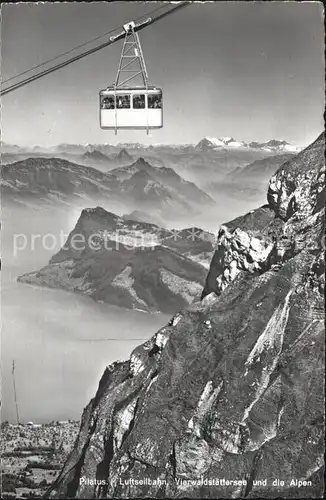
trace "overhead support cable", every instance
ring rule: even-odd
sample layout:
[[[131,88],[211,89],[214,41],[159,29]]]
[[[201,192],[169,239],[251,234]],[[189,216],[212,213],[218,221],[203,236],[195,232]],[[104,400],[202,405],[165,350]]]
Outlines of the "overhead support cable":
[[[69,54],[76,50],[77,50],[98,40],[119,30],[120,26],[102,34],[79,45],[74,47],[71,49],[61,54],[51,58],[28,69],[10,77],[2,81],[2,84],[6,83],[13,80],[43,66],[44,66]],[[164,5],[142,16],[135,18],[135,21],[138,21],[149,15],[151,15],[158,11],[164,9],[169,5]]]
[[[25,79],[2,90],[1,89],[0,96],[5,95],[45,76],[61,69],[73,63],[115,43],[125,37],[125,33],[123,31],[122,33],[99,45],[82,53],[67,60],[37,74]],[[163,13],[159,15],[154,18],[150,18],[146,21],[135,26],[134,31],[137,32],[142,30],[152,24],[179,10],[184,7],[190,4],[190,2],[180,2],[174,7],[168,11]]]

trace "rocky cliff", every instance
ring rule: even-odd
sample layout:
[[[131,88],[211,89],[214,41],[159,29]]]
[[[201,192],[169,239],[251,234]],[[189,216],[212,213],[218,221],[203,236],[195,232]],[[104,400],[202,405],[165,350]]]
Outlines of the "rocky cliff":
[[[230,498],[321,497],[323,492],[324,419],[324,259],[323,253],[324,177],[324,136],[320,136],[313,144],[280,168],[269,183],[268,204],[222,227],[201,301],[195,303],[174,316],[169,323],[144,344],[134,350],[128,361],[114,363],[105,370],[97,392],[84,411],[79,434],[72,452],[55,484],[47,493],[48,497],[107,498],[149,497]]]

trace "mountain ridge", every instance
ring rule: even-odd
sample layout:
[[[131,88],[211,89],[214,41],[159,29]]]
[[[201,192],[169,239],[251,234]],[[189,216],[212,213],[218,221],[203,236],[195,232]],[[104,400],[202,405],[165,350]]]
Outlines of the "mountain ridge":
[[[295,153],[300,151],[302,147],[290,144],[286,141],[282,140],[278,140],[272,139],[268,141],[264,142],[253,142],[247,143],[244,141],[238,141],[231,137],[223,137],[219,138],[209,137],[205,137],[196,145],[196,149],[200,150],[213,149],[217,149],[227,150],[230,148],[236,148],[253,149],[262,150],[268,152],[291,152]]]
[[[175,312],[176,308],[185,306],[200,294],[205,278],[209,260],[214,248],[214,235],[197,228],[186,228],[182,230],[167,230],[150,223],[127,220],[100,207],[83,210],[75,226],[61,250],[52,257],[48,265],[37,271],[24,274],[18,278],[18,282],[67,290],[85,294],[95,300],[127,308],[136,308],[148,311]]]
[[[196,143],[190,144],[156,143],[150,145],[146,145],[139,143],[119,143],[115,145],[106,143],[100,144],[59,144],[51,146],[39,146],[23,147],[6,143],[2,141],[0,145],[4,152],[14,153],[20,151],[28,151],[32,154],[32,151],[57,151],[62,150],[68,153],[74,152],[77,153],[84,153],[90,150],[94,149],[103,153],[102,148],[109,150],[116,149],[128,151],[129,150],[152,150],[171,147],[171,148],[192,149],[196,148],[201,142],[206,140],[213,147],[232,147],[236,148],[241,147],[257,149],[261,148],[271,148],[271,151],[284,151],[297,152],[305,147],[298,145],[293,145],[284,140],[272,139],[260,142],[256,141],[247,142],[242,140],[238,140],[231,137],[222,137],[218,138],[207,136]]]
[[[33,157],[1,166],[1,190],[3,196],[19,202],[21,197],[36,200],[42,199],[44,203],[64,202],[79,203],[84,199],[105,201],[106,205],[117,204],[125,211],[142,210],[152,210],[154,214],[165,219],[171,219],[176,212],[182,217],[200,210],[205,206],[214,205],[214,200],[202,190],[193,183],[185,180],[172,169],[163,167],[154,167],[141,158],[135,161],[131,165],[118,167],[108,171],[103,171],[90,166],[81,165],[61,158]],[[147,178],[141,172],[146,172]],[[130,179],[138,171],[137,175]]]

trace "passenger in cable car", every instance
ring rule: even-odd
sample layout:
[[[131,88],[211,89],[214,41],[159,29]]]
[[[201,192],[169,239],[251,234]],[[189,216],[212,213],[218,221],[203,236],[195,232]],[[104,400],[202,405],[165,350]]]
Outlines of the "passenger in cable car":
[[[108,109],[114,109],[115,105],[114,107],[114,98],[109,98],[108,101]]]
[[[102,98],[102,102],[101,105],[102,103],[102,108],[105,109],[107,108],[109,99],[108,98],[104,98],[103,100]]]
[[[148,108],[162,108],[162,102],[161,95],[149,95],[148,98]]]
[[[145,95],[134,95],[133,98],[133,108],[136,109],[144,109],[145,107]]]
[[[128,95],[122,95],[118,97],[117,104],[117,108],[120,109],[126,108],[130,108],[130,96]]]
[[[104,98],[102,101],[102,108],[105,109],[114,109],[114,99],[111,97],[107,98]]]

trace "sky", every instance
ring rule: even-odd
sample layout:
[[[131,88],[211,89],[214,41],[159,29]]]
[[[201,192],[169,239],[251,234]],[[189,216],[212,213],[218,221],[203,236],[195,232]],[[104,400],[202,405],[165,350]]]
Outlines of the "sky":
[[[320,2],[195,2],[141,31],[139,35],[151,83],[163,89],[164,99],[164,127],[147,135],[145,131],[120,131],[116,137],[113,131],[102,131],[99,125],[98,92],[109,85],[115,78],[122,45],[121,41],[3,97],[1,101],[2,141],[25,146],[43,145],[48,146],[60,143],[97,143],[140,142],[144,144],[170,143],[177,144],[196,143],[204,137],[232,136],[236,139],[247,141],[265,141],[271,139],[283,139],[293,144],[306,145],[313,141],[323,130],[324,92],[324,41],[323,8]],[[147,13],[164,4],[159,2],[111,2],[77,3],[38,3],[2,4],[1,64],[3,80],[115,28],[118,32],[123,24],[139,16],[148,17]],[[104,37],[85,48],[90,48],[108,39]]]

